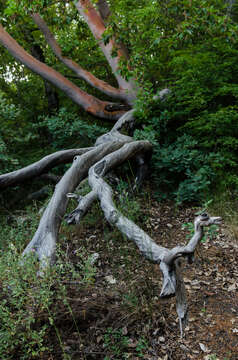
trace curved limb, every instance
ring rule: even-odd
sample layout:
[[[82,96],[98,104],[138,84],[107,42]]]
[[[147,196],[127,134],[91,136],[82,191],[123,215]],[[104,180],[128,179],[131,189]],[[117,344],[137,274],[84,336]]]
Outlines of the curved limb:
[[[46,41],[49,45],[56,56],[60,61],[70,69],[75,72],[78,77],[84,80],[92,86],[97,89],[111,97],[119,99],[126,101],[128,96],[127,92],[121,89],[118,89],[114,87],[102,80],[97,78],[93,74],[88,71],[84,69],[74,61],[71,59],[62,55],[62,51],[54,36],[45,22],[41,16],[37,13],[31,13],[31,17],[35,23],[44,35]]]
[[[71,225],[72,224],[79,224],[81,219],[87,212],[91,206],[93,202],[97,199],[97,193],[94,191],[92,191],[83,197],[78,197],[77,195],[73,194],[67,194],[67,197],[76,197],[76,198],[78,201],[78,206],[69,214],[65,217],[67,224]]]
[[[170,296],[176,294],[176,308],[179,319],[180,333],[183,338],[183,328],[185,327],[188,317],[188,307],[186,297],[186,292],[182,276],[180,258],[182,256],[187,256],[191,258],[197,245],[203,234],[203,227],[213,224],[220,224],[222,218],[218,217],[210,217],[206,214],[201,215],[195,219],[195,234],[186,246],[176,247],[171,250],[161,247],[154,243],[152,239],[141,229],[121,214],[116,208],[112,200],[112,191],[109,185],[101,178],[110,168],[112,163],[114,163],[116,158],[120,157],[120,159],[126,155],[126,149],[130,148],[137,147],[137,141],[123,146],[121,149],[107,156],[91,168],[89,172],[89,183],[93,189],[97,193],[101,203],[101,207],[104,212],[106,218],[111,224],[115,226],[130,239],[134,241],[144,256],[153,262],[160,263],[160,268],[163,274],[163,284],[160,297]]]
[[[111,132],[118,130],[116,131],[118,131],[126,124],[130,124],[128,125],[133,126],[135,119],[134,115],[135,111],[135,109],[133,109],[128,111],[123,115],[122,115],[118,121],[115,124],[111,130]]]
[[[165,256],[163,260],[168,266],[172,264],[177,257],[185,256],[188,257],[188,260],[192,260],[191,259],[198,244],[201,239],[202,239],[204,232],[203,228],[206,226],[210,226],[214,224],[219,225],[220,225],[222,220],[221,217],[210,217],[208,214],[204,213],[195,218],[194,225],[194,234],[190,241],[189,241],[187,245],[183,246],[177,246],[170,250],[170,253],[166,256]]]
[[[92,188],[96,192],[101,204],[102,209],[106,218],[111,224],[115,226],[130,239],[134,241],[144,256],[154,262],[160,262],[169,250],[158,245],[141,229],[134,223],[121,214],[116,208],[112,200],[112,192],[111,188],[102,178],[109,170],[115,166],[136,155],[136,153],[146,152],[151,150],[151,144],[146,141],[136,141],[125,145],[121,148],[113,153],[109,154],[96,164],[89,169],[89,183]]]
[[[81,156],[76,157],[70,169],[65,174],[57,185],[56,185],[54,193],[47,207],[44,212],[37,230],[33,238],[24,250],[23,255],[28,253],[34,251],[41,263],[41,266],[44,267],[54,260],[57,238],[60,225],[65,213],[68,202],[67,193],[73,192],[77,185],[87,176],[88,170],[94,163],[98,161],[106,155],[119,148],[124,144],[120,143],[112,142],[107,144],[104,144],[94,148]]]
[[[120,59],[123,57],[127,58],[127,55],[122,48],[118,48],[116,43],[115,43],[114,39],[110,39],[108,43],[105,45],[102,39],[103,34],[106,29],[104,22],[100,15],[96,10],[90,0],[80,0],[75,2],[75,6],[81,15],[85,20],[91,31],[94,37],[97,41],[107,60],[118,83],[120,89],[127,91],[127,100],[129,104],[133,104],[136,99],[138,89],[136,85],[132,80],[128,81],[123,78],[118,71]],[[112,53],[114,48],[117,49],[117,56],[113,58]]]
[[[81,149],[75,149],[65,150],[59,151],[49,155],[34,163],[21,169],[8,173],[0,175],[0,189],[5,188],[9,186],[13,186],[19,183],[33,178],[45,173],[50,169],[60,164],[65,163],[71,162],[75,156],[84,154],[94,148],[83,148]]]

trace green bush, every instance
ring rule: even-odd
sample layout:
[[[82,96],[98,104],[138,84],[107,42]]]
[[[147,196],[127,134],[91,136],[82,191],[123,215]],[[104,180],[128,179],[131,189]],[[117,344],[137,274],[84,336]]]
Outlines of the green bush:
[[[157,197],[162,198],[170,195],[176,198],[177,202],[198,200],[204,196],[208,189],[222,191],[228,187],[234,191],[238,190],[238,157],[237,153],[238,137],[237,105],[238,95],[238,66],[237,62],[238,48],[237,25],[226,17],[225,9],[220,1],[213,5],[205,1],[202,6],[190,6],[189,1],[184,1],[180,4],[176,3],[175,12],[186,15],[181,17],[176,29],[166,36],[161,38],[157,45],[158,50],[167,48],[167,57],[163,60],[167,66],[168,75],[165,84],[172,91],[167,101],[153,100],[153,86],[147,88],[137,102],[137,119],[143,129],[135,131],[135,138],[144,138],[154,143],[154,150],[152,165],[157,186]],[[183,13],[180,8],[185,8]],[[175,2],[170,3],[169,8]]]
[[[171,144],[162,146],[157,145],[154,150],[152,164],[154,170],[153,175],[158,188],[157,193],[158,198],[164,198],[170,194],[175,197],[177,203],[181,203],[186,201],[201,200],[205,195],[210,185],[215,178],[215,166],[219,164],[221,157],[213,153],[208,154],[202,151],[198,147],[198,142],[189,135],[184,135],[177,138],[177,140]]]
[[[46,350],[45,341],[45,336],[47,328],[47,324],[41,325],[35,316],[35,312],[39,315],[49,307],[52,302],[52,293],[50,289],[51,283],[45,281],[37,278],[37,264],[34,256],[29,256],[24,262],[24,266],[20,261],[18,251],[12,243],[10,249],[1,256],[0,269],[0,285],[1,289],[0,304],[0,316],[1,320],[0,327],[0,358],[4,360],[11,359],[29,359],[37,357]]]
[[[4,141],[0,135],[0,174],[6,173],[11,171],[16,168],[16,167],[19,163],[17,159],[14,158],[10,155],[5,142]]]
[[[89,144],[94,142],[99,135],[101,135],[108,130],[95,124],[90,124],[85,121],[80,119],[77,113],[73,113],[65,108],[61,108],[58,113],[52,116],[42,117],[42,116],[38,119],[41,121],[37,124],[37,128],[46,128],[52,138],[52,144],[55,149],[64,148],[68,146],[72,147],[77,146],[77,147],[90,146]]]
[[[64,347],[62,343],[60,331],[57,327],[57,316],[59,304],[68,315],[73,327],[78,331],[77,325],[71,308],[68,299],[66,284],[74,281],[83,288],[93,285],[96,272],[92,259],[84,247],[78,248],[76,253],[77,259],[77,264],[69,263],[68,254],[59,247],[57,248],[56,263],[44,271],[44,277],[39,276],[39,263],[33,252],[23,259],[21,253],[32,237],[36,229],[39,218],[38,209],[30,208],[25,212],[11,214],[10,218],[11,224],[4,224],[3,219],[1,223],[0,246],[0,360],[16,359],[23,360],[40,359],[46,354],[52,353],[48,338],[54,336],[58,341],[63,355]]]

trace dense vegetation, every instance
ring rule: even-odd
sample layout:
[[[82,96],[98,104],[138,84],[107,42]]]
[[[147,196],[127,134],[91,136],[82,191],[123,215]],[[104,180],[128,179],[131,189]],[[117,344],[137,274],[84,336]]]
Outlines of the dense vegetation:
[[[136,138],[148,138],[156,144],[152,164],[159,197],[174,196],[179,203],[204,197],[208,188],[215,185],[217,189],[237,188],[237,148],[238,144],[237,111],[237,24],[228,14],[225,2],[170,1],[166,6],[156,2],[145,2],[136,7],[129,1],[112,2],[113,13],[105,37],[105,41],[116,33],[121,41],[125,42],[130,53],[130,64],[122,64],[121,68],[124,76],[136,78],[143,90],[137,104],[137,117],[142,129],[136,132]],[[81,112],[59,93],[59,110],[48,109],[43,81],[12,60],[2,47],[1,63],[2,83],[1,106],[1,173],[12,169],[17,163],[22,166],[40,157],[41,147],[57,149],[86,144],[85,135],[92,142],[100,132],[105,131],[106,124],[92,125],[90,118]],[[74,20],[77,15],[73,7],[69,6],[58,9],[64,13],[63,23],[59,29],[60,17],[52,16],[55,4],[45,10],[52,27],[57,34],[64,52],[82,64],[86,61],[88,67],[97,75],[113,81],[106,64],[102,68],[103,59],[99,51],[88,58],[87,53],[89,48],[95,47],[85,24],[80,21],[76,27]],[[17,31],[18,40],[27,48],[30,44],[27,36],[33,36],[34,45],[43,49],[43,39],[32,23],[28,21],[20,9],[14,8],[11,1],[11,5],[2,9],[2,20],[14,35]],[[172,92],[167,105],[152,100],[154,94],[163,87],[169,87]],[[45,62],[58,68],[63,66],[52,57],[51,50],[47,48],[43,50]],[[80,35],[80,49],[74,46]],[[59,68],[64,73],[69,70]],[[24,32],[18,32],[24,26]],[[25,156],[21,156],[23,147]]]
[[[236,1],[231,9],[225,0],[182,0],[158,1],[110,0],[111,15],[104,36],[105,45],[116,34],[118,42],[125,44],[130,55],[130,61],[121,60],[120,71],[125,79],[135,78],[140,88],[136,106],[136,119],[137,129],[133,135],[135,139],[148,139],[153,145],[150,186],[157,201],[173,199],[178,206],[184,203],[203,204],[222,193],[229,193],[233,199],[238,195],[238,31]],[[59,248],[58,261],[46,278],[41,280],[41,292],[36,294],[34,287],[27,287],[36,281],[35,260],[30,257],[23,274],[18,259],[19,255],[31,237],[39,217],[38,210],[44,203],[37,202],[34,209],[26,198],[28,194],[37,190],[46,184],[43,179],[38,179],[32,182],[6,190],[0,194],[1,231],[0,244],[3,253],[10,241],[9,252],[1,257],[0,282],[2,290],[0,309],[2,323],[0,327],[0,359],[18,358],[23,359],[39,358],[48,349],[43,339],[49,328],[44,323],[44,317],[48,318],[50,326],[54,327],[60,341],[51,311],[56,289],[59,302],[63,299],[70,314],[71,308],[67,303],[66,288],[60,280],[67,278],[69,272],[84,287],[93,282],[94,272],[89,256],[81,257],[79,268],[67,263]],[[16,61],[4,48],[0,46],[0,174],[12,171],[34,162],[52,151],[92,145],[97,137],[107,131],[111,126],[108,121],[95,119],[65,97],[63,92],[50,85]],[[83,19],[79,16],[72,2],[39,1],[12,1],[2,0],[0,6],[0,19],[5,28],[28,52],[40,56],[42,61],[69,77],[84,90],[100,97],[99,91],[91,88],[81,80],[77,78],[55,58],[49,46],[45,46],[44,37],[27,15],[29,9],[42,11],[47,22],[57,38],[65,56],[69,56],[97,76],[114,85],[115,80],[109,67]],[[13,213],[13,208],[29,213],[17,229],[16,225],[19,213]],[[166,102],[155,96],[163,88],[169,88],[171,92]],[[142,337],[134,355],[143,359],[143,348],[146,342]],[[52,171],[61,176],[68,165],[61,165]],[[118,191],[123,190],[128,195],[129,189],[122,178]],[[123,334],[113,332],[115,336],[123,349]],[[105,347],[109,346],[107,335],[110,329],[105,334]],[[9,298],[9,286],[15,294]],[[34,310],[39,318],[35,324]],[[13,269],[11,273],[7,270],[9,266]],[[134,209],[140,205],[133,203]]]

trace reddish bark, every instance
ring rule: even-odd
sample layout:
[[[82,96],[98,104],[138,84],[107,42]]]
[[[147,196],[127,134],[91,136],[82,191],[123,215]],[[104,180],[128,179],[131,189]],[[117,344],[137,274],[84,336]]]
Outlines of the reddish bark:
[[[95,39],[98,40],[98,43],[104,54],[118,82],[120,88],[126,90],[131,99],[131,104],[136,98],[136,87],[133,81],[126,81],[119,73],[119,62],[121,57],[127,57],[126,52],[122,48],[118,48],[113,39],[112,38],[106,46],[102,39],[103,34],[106,29],[103,20],[92,4],[89,0],[79,0],[75,5],[76,7],[87,23]],[[112,51],[116,49],[117,53],[117,57],[112,57]]]
[[[107,119],[117,120],[125,111],[121,111],[111,112],[106,110],[106,107],[112,103],[100,100],[93,96],[83,91],[74,84],[52,68],[43,63],[36,59],[25,51],[4,29],[0,23],[0,42],[14,57],[16,59],[40,76],[50,82],[61,90],[76,103],[82,107],[85,110],[95,116]]]
[[[90,85],[111,97],[124,100],[129,103],[130,99],[127,92],[121,89],[117,89],[112,86],[104,81],[99,79],[72,60],[62,55],[62,51],[54,36],[41,16],[37,13],[33,13],[31,16],[36,25],[37,25],[44,35],[47,42],[53,51],[56,56],[69,68],[76,73],[79,77],[83,79],[90,84]]]

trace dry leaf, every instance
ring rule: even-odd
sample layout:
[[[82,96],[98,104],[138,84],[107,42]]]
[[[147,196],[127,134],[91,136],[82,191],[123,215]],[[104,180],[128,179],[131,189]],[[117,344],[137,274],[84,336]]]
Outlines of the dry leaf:
[[[208,348],[204,345],[205,344],[199,343],[199,345],[202,351],[206,353],[210,352],[209,351]]]
[[[228,287],[228,292],[233,291],[236,289],[236,284],[235,283],[231,285]]]

